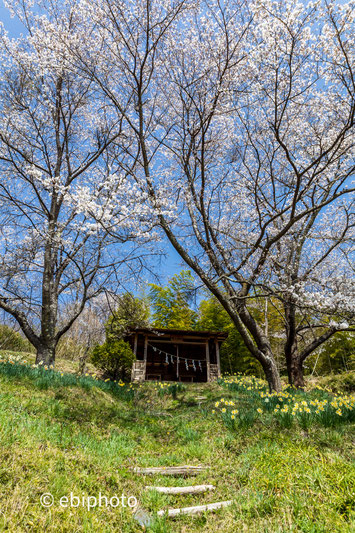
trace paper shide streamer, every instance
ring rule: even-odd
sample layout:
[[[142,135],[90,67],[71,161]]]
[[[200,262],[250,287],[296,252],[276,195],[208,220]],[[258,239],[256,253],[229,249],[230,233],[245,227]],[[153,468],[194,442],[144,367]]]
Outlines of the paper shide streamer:
[[[196,362],[198,362],[199,369],[202,373],[202,364],[201,360],[197,360],[197,361],[191,358],[183,358],[173,354],[170,354],[162,350],[160,350],[156,347],[152,345],[148,344],[154,351],[159,353],[165,355],[165,363],[169,365],[169,355],[170,357],[170,361],[172,365],[174,362],[174,357],[176,358],[177,364],[178,366],[181,359],[183,362],[184,360],[186,369],[187,371],[189,368],[189,363],[187,362],[191,361],[193,369],[196,373],[197,368],[196,367]]]

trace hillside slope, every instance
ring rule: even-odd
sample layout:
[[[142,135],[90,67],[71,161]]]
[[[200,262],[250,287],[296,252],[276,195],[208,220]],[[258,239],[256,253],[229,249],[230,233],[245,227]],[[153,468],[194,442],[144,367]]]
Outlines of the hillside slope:
[[[0,363],[0,531],[32,532],[129,532],[142,531],[128,506],[100,507],[87,508],[87,497],[135,496],[145,510],[152,514],[159,509],[186,506],[232,499],[236,501],[232,507],[198,517],[184,517],[154,520],[148,530],[158,532],[233,532],[237,531],[258,532],[349,532],[355,529],[354,498],[355,472],[353,460],[354,424],[345,419],[326,427],[311,418],[307,424],[300,418],[287,428],[270,409],[256,416],[260,392],[246,383],[228,389],[228,384],[189,385],[179,391],[151,383],[136,387],[101,382],[33,368],[28,365]],[[186,479],[137,476],[130,468],[134,466],[182,465],[183,464],[204,464],[209,469],[192,480]],[[200,495],[167,496],[145,490],[146,485],[187,485],[192,484],[215,484],[216,491]],[[71,494],[84,499],[85,505],[63,507],[58,503],[63,496],[69,498]],[[40,496],[49,492],[54,498],[53,505],[45,509],[40,503]],[[307,402],[317,397],[307,395]]]

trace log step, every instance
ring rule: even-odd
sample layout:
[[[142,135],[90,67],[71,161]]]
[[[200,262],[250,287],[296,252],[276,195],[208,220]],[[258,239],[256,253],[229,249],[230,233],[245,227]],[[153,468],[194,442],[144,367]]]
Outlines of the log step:
[[[149,490],[154,490],[161,493],[166,494],[193,494],[202,493],[210,490],[214,490],[216,486],[210,485],[194,485],[196,486],[177,487],[173,487],[151,486],[144,487]]]
[[[134,511],[133,518],[144,528],[150,525],[152,521],[152,516],[146,511],[142,508],[138,508]]]
[[[158,511],[157,516],[164,516],[173,517],[177,516],[181,514],[188,514],[190,515],[199,514],[205,511],[211,511],[226,507],[232,504],[233,500],[218,502],[210,504],[196,506],[192,507],[178,508],[174,509],[162,510]]]
[[[156,467],[144,468],[134,467],[133,470],[135,473],[145,475],[158,475],[156,474],[165,475],[179,476],[192,475],[196,475],[201,472],[205,470],[205,467],[201,465],[196,466],[184,465],[185,466],[161,467]]]

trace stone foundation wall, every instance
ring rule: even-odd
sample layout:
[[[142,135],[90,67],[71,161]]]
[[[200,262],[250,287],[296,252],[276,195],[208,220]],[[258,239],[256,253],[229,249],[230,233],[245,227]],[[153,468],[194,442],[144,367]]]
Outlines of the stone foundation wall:
[[[211,364],[210,362],[208,370],[208,381],[210,382],[217,381],[220,376],[218,366],[217,364]]]
[[[136,360],[133,364],[132,368],[131,379],[132,382],[141,382],[145,380],[146,370],[146,361]]]

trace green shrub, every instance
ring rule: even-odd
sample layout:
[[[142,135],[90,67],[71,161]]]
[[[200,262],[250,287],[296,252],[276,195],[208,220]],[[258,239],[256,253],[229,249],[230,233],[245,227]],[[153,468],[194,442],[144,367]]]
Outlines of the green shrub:
[[[0,350],[8,350],[16,352],[29,352],[33,353],[35,350],[32,344],[18,332],[12,328],[6,325],[2,324],[0,327]]]
[[[114,380],[129,381],[132,367],[135,357],[128,343],[122,340],[113,340],[104,343],[103,345],[99,345],[94,348],[92,352],[91,359],[92,363],[98,368],[102,370],[107,378]]]
[[[355,371],[350,371],[337,374],[330,374],[330,375],[318,378],[318,384],[323,387],[327,388],[334,392],[339,393],[350,393],[355,391]]]

